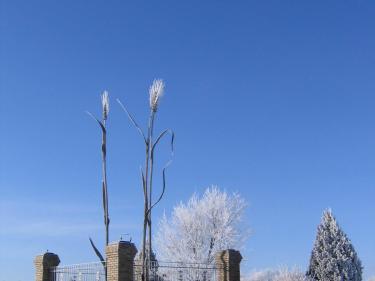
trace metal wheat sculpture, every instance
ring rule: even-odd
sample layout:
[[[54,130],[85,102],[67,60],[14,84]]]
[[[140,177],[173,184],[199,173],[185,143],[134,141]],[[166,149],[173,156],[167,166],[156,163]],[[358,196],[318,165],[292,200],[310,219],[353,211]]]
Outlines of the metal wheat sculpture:
[[[109,216],[108,199],[107,176],[106,154],[107,150],[107,143],[106,141],[107,137],[106,122],[108,117],[109,109],[109,99],[108,92],[104,91],[101,97],[102,101],[102,120],[97,119],[94,115],[89,112],[87,112],[99,125],[101,129],[102,133],[102,144],[101,148],[102,154],[102,199],[104,215],[105,235],[105,245],[107,246],[109,243],[109,225],[110,221]],[[100,260],[104,267],[105,271],[105,280],[107,280],[107,270],[105,264],[105,260],[103,256],[95,245],[92,239],[89,238],[91,244],[96,254]]]
[[[141,167],[142,186],[144,197],[144,218],[143,225],[142,248],[142,280],[148,280],[150,261],[152,261],[152,210],[160,201],[164,196],[166,185],[166,179],[165,172],[171,161],[168,162],[164,167],[162,171],[162,177],[163,181],[162,186],[162,190],[159,196],[155,202],[153,202],[153,183],[154,161],[154,155],[156,146],[165,135],[170,134],[171,136],[171,149],[173,154],[174,133],[171,129],[167,129],[162,132],[155,138],[153,133],[155,119],[160,99],[162,97],[164,90],[164,84],[162,80],[154,80],[149,89],[150,101],[149,100],[150,112],[148,122],[148,126],[147,135],[145,135],[143,131],[121,101],[117,99],[118,102],[128,116],[133,125],[134,125],[141,135],[145,144],[145,166],[143,170]]]

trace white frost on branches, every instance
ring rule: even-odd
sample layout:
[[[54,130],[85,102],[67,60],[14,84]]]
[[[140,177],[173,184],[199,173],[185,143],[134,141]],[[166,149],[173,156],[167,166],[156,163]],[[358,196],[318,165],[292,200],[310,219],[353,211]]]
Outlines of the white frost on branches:
[[[351,242],[343,231],[342,231],[333,215],[331,210],[326,210],[323,215],[321,223],[318,227],[316,240],[314,246],[311,256],[309,269],[307,274],[315,280],[330,281],[362,281],[362,265]]]
[[[167,261],[176,261],[186,263],[202,263],[213,264],[216,251],[230,248],[241,249],[249,233],[248,229],[243,226],[242,218],[247,205],[244,199],[237,194],[229,194],[226,192],[220,191],[218,187],[212,187],[207,189],[200,199],[195,193],[186,204],[181,203],[174,208],[171,217],[164,215],[159,224],[159,228],[155,240],[157,248],[157,259]]]
[[[307,277],[306,277],[304,273],[297,269],[296,268],[292,269],[284,268],[283,268],[275,270],[269,269],[261,271],[256,271],[251,274],[248,278],[244,277],[241,281],[312,281]]]

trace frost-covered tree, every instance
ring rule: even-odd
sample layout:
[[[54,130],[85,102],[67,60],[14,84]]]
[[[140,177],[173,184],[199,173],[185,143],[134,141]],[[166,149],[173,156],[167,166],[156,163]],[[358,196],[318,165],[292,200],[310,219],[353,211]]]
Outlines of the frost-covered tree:
[[[155,239],[158,259],[166,261],[174,261],[186,263],[202,263],[213,264],[215,253],[220,250],[231,248],[241,249],[249,233],[247,228],[243,226],[242,218],[247,205],[244,199],[238,194],[229,194],[224,191],[220,191],[218,187],[211,187],[206,190],[202,197],[198,197],[195,193],[186,204],[181,203],[174,208],[171,217],[164,215],[160,222],[157,234]]]
[[[252,272],[248,277],[241,278],[241,281],[310,281],[312,280],[303,273],[303,272],[296,268],[292,269],[286,268],[282,268],[278,269],[270,269],[259,271]]]
[[[320,225],[318,226],[316,239],[311,256],[309,268],[307,275],[315,280],[326,281],[362,281],[362,265],[351,242],[339,226],[330,209],[324,211]]]

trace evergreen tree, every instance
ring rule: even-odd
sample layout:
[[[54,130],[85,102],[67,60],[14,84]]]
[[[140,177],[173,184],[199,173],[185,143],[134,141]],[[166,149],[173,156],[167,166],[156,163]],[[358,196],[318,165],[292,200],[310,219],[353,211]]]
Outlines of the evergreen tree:
[[[316,239],[311,256],[309,268],[307,275],[314,280],[325,281],[362,281],[362,266],[360,261],[351,242],[339,226],[330,209],[324,212],[321,223],[318,227]]]

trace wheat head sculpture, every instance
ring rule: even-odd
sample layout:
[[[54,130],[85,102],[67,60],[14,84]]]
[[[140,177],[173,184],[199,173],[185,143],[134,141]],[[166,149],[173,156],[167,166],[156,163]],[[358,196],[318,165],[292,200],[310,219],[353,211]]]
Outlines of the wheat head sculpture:
[[[104,217],[105,233],[105,245],[107,246],[109,242],[109,227],[110,221],[109,216],[108,197],[107,174],[107,142],[107,137],[106,122],[108,118],[109,110],[109,96],[107,91],[104,91],[101,96],[102,106],[102,120],[100,120],[93,115],[89,112],[87,112],[99,125],[101,129],[102,135],[102,143],[101,147],[102,159],[102,200]],[[92,247],[95,253],[98,257],[103,265],[105,269],[105,280],[107,280],[107,271],[105,265],[105,260],[103,256],[95,245],[92,239],[90,237],[89,239]]]
[[[162,170],[162,187],[161,192],[155,201],[153,201],[153,183],[154,161],[154,157],[155,149],[162,138],[167,135],[170,135],[171,139],[171,152],[173,156],[174,137],[174,133],[170,128],[163,131],[154,139],[154,123],[160,100],[164,93],[164,85],[163,81],[159,79],[155,79],[149,89],[149,105],[150,111],[148,119],[147,136],[124,105],[118,98],[117,101],[125,112],[132,123],[141,135],[145,145],[145,167],[141,169],[142,188],[144,197],[144,211],[143,224],[142,247],[142,280],[148,280],[150,262],[152,259],[152,210],[161,200],[165,194],[166,184],[166,169],[170,165],[171,160],[166,164]]]

